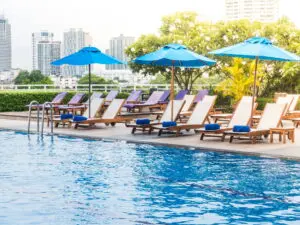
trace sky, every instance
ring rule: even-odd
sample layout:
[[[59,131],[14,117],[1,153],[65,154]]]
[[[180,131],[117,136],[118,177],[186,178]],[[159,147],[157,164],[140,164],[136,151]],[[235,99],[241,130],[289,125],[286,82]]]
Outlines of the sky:
[[[174,13],[178,11],[196,11],[202,19],[215,22],[224,18],[224,0],[152,0],[148,1],[138,0],[111,0],[107,1],[95,0],[0,0],[0,14],[4,14],[9,20],[12,27],[12,63],[13,68],[31,69],[31,33],[43,30],[47,30],[54,33],[54,40],[62,41],[63,32],[71,28],[83,28],[83,30],[90,33],[93,39],[93,44],[103,51],[108,47],[110,38],[122,34],[129,36],[139,37],[141,34],[156,33],[160,25],[162,16]],[[300,0],[280,0],[280,14],[287,16],[300,27],[300,18],[299,14],[300,4]]]

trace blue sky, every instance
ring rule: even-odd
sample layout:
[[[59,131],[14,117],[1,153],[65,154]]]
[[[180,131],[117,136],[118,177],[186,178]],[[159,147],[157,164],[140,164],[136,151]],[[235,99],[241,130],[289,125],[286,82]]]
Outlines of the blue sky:
[[[0,13],[4,13],[9,20],[12,26],[13,58],[13,67],[17,67],[31,69],[31,33],[43,30],[54,32],[56,40],[62,40],[62,36],[63,32],[70,28],[82,28],[92,35],[94,44],[104,51],[108,46],[109,39],[122,33],[126,35],[138,37],[141,33],[154,33],[160,25],[160,20],[162,16],[176,12],[190,10],[198,12],[202,19],[214,21],[222,19],[224,15],[224,0],[154,0],[150,1],[134,0],[112,0],[108,1],[94,0],[5,0],[1,0]],[[281,15],[288,15],[300,28],[300,17],[298,16],[300,7],[300,0],[280,0]]]

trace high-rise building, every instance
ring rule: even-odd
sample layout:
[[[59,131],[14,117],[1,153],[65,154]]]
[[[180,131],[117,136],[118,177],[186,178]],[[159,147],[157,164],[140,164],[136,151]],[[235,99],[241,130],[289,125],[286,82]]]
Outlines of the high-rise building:
[[[118,59],[123,61],[127,61],[127,57],[125,53],[125,49],[129,46],[134,43],[135,38],[134,37],[124,36],[122,33],[121,35],[117,37],[113,37],[110,41],[108,50],[106,50],[106,53],[113,56]],[[109,70],[123,70],[128,69],[128,66],[124,64],[114,64],[110,65],[106,65],[106,69]]]
[[[74,29],[74,28],[69,30],[69,31],[64,33],[63,47],[64,51],[63,52],[64,56],[70,55],[70,54],[74,53],[84,47],[88,46],[92,44],[92,39],[90,35],[82,30],[83,29]],[[88,66],[67,66],[67,65],[63,67],[63,75],[68,76],[81,76],[88,70]]]
[[[252,21],[268,22],[272,22],[276,21],[279,17],[279,0],[225,0],[225,11],[226,19],[229,20],[248,19]]]
[[[11,52],[11,25],[9,24],[7,19],[2,15],[0,15],[0,71],[7,71],[11,70],[12,53]]]
[[[46,31],[42,31],[40,32],[32,33],[32,66],[33,70],[38,70],[38,43],[41,42],[52,42],[53,40],[54,34],[50,32]]]
[[[40,70],[43,75],[54,75],[59,76],[60,74],[60,67],[56,66],[52,66],[51,63],[52,62],[59,59],[61,54],[61,42],[57,41],[40,41],[37,45],[37,69]]]

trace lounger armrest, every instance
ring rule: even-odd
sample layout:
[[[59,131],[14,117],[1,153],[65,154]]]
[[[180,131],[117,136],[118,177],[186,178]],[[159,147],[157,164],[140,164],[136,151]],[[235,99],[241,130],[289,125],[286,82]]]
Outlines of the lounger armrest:
[[[140,104],[142,102],[140,101],[126,101],[125,105],[126,104]]]
[[[81,103],[76,103],[72,104],[73,103],[67,105],[70,106],[81,106],[83,104]]]

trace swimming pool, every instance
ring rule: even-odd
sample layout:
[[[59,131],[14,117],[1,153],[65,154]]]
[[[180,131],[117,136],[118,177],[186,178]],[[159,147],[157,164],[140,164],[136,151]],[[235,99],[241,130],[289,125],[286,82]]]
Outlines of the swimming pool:
[[[35,135],[28,136],[23,133],[8,131],[0,131],[0,224],[48,224],[71,225],[80,224],[264,224],[299,224],[300,218],[300,162],[211,152],[191,151],[173,148],[135,144],[129,144],[125,142],[109,142],[57,136],[41,138]]]

